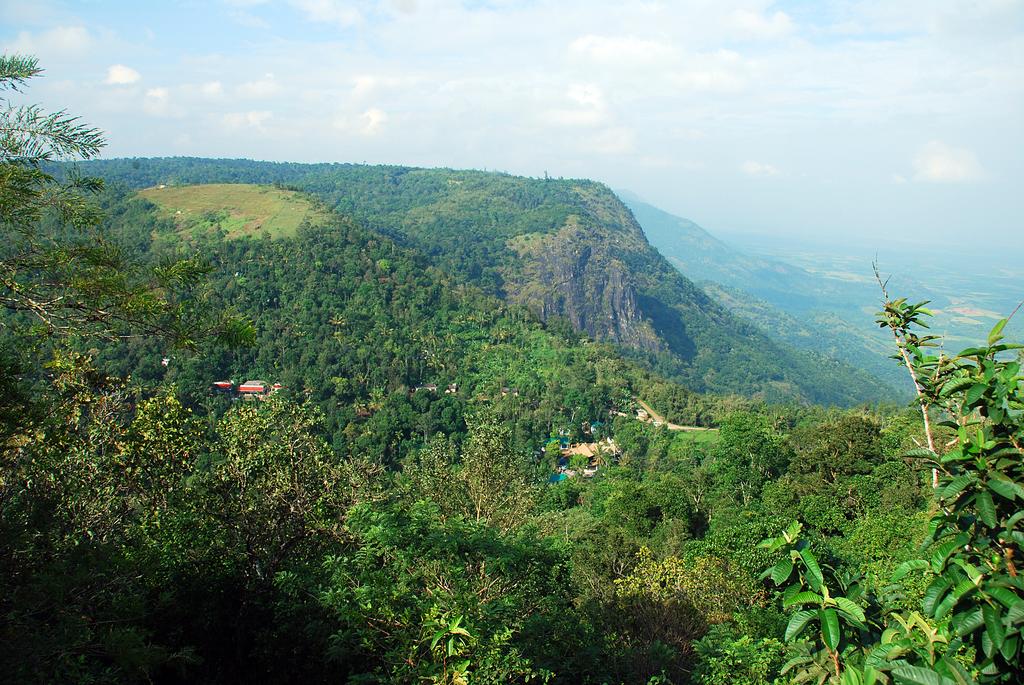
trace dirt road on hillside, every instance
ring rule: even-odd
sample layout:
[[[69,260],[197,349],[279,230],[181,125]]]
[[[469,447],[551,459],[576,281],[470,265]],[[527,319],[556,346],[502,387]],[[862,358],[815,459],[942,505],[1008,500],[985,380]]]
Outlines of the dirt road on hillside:
[[[666,422],[665,419],[646,403],[638,398],[635,400],[648,414],[650,418],[647,422],[659,422],[672,431],[701,431],[716,430],[718,429],[694,426],[684,426]]]

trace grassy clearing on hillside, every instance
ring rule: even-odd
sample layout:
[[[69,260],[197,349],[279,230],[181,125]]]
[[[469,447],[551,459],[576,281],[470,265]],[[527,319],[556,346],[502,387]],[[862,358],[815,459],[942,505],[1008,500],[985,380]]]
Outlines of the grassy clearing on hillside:
[[[717,442],[720,434],[716,428],[711,430],[695,431],[679,431],[674,434],[673,440],[680,442],[687,442],[699,446],[709,446]]]
[[[308,198],[298,193],[267,186],[244,184],[208,184],[202,185],[152,187],[141,191],[139,195],[157,205],[173,218],[180,233],[194,236],[212,231],[222,230],[225,238],[268,235],[273,238],[293,236],[305,219],[312,225],[323,224],[327,214],[316,209]]]

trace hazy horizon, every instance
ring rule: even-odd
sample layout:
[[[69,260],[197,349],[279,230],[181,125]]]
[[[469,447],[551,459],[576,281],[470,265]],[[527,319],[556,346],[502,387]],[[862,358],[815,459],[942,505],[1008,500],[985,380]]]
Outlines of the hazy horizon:
[[[46,72],[15,100],[74,112],[109,135],[105,157],[162,156],[240,157],[278,161],[379,163],[497,170],[531,176],[586,177],[631,190],[660,208],[695,221],[717,235],[823,241],[850,245],[877,240],[972,241],[982,226],[1010,255],[1024,247],[1020,178],[1024,177],[1024,1],[924,2],[657,2],[437,1],[230,0],[162,6],[112,2],[0,2],[1,50],[37,55]]]

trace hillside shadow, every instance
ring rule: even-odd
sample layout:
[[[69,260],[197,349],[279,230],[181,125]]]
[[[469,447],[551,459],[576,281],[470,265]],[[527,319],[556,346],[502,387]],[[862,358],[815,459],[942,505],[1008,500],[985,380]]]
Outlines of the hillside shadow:
[[[642,312],[651,322],[657,334],[668,346],[671,351],[685,361],[691,361],[696,355],[697,349],[695,343],[688,334],[686,325],[679,311],[650,296],[637,294],[637,302]]]

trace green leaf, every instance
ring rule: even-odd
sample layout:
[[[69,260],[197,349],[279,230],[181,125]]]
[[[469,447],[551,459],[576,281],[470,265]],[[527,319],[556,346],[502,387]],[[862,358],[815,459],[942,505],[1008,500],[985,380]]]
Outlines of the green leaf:
[[[1000,648],[1000,652],[1005,660],[1011,663],[1015,663],[1019,644],[1019,635],[1013,635],[1005,638],[1001,647]]]
[[[941,619],[946,615],[954,608],[961,598],[973,591],[977,586],[970,580],[964,580],[956,585],[951,593],[940,603],[936,609],[934,617],[937,619]]]
[[[1016,458],[1020,458],[1021,455],[1021,451],[1013,447],[1004,447],[988,455],[990,460],[996,460],[1005,457]]]
[[[1001,496],[1012,501],[1019,496],[1024,498],[1024,489],[1019,485],[1003,474],[993,474],[987,482],[987,487]]]
[[[940,661],[946,668],[947,672],[951,675],[958,685],[977,685],[975,680],[971,676],[967,669],[954,659],[945,655]]]
[[[786,601],[800,592],[802,588],[799,584],[792,584],[784,589],[782,594],[782,598],[784,602]]]
[[[798,605],[811,603],[820,605],[824,600],[822,596],[812,592],[804,591],[785,599],[783,603],[783,608],[785,609],[795,605]]]
[[[947,678],[932,670],[920,667],[912,666],[902,666],[892,671],[898,685],[908,684],[911,685],[958,685],[951,679]]]
[[[963,637],[975,631],[984,624],[983,614],[980,607],[975,608],[955,615],[951,621],[951,625],[958,637]]]
[[[963,536],[958,536],[955,539],[946,541],[937,547],[933,553],[931,559],[931,564],[932,570],[936,573],[941,572],[949,556],[956,550],[963,545],[965,541],[960,538]]]
[[[910,572],[915,571],[926,570],[930,567],[927,561],[920,559],[915,559],[904,562],[897,567],[893,574],[892,579],[893,582],[899,581]]]
[[[995,528],[997,524],[996,509],[991,495],[986,491],[981,491],[976,495],[975,502],[979,516],[984,523],[991,528]]]
[[[973,380],[970,378],[961,377],[952,379],[943,386],[940,392],[941,396],[946,397],[952,393],[973,385]]]
[[[843,671],[840,681],[840,685],[863,685],[864,681],[859,671],[848,666],[845,671]]]
[[[811,658],[803,655],[799,655],[786,662],[779,670],[780,675],[784,675],[790,670],[797,666],[811,662]]]
[[[960,558],[953,558],[951,562],[963,570],[974,584],[978,584],[983,576],[982,572],[974,565]]]
[[[1005,587],[986,587],[985,591],[988,595],[996,600],[1008,609],[1012,609],[1021,604],[1024,604],[1024,600],[1011,590]]]
[[[989,347],[995,344],[1002,338],[1001,334],[1009,319],[1005,318],[997,322],[990,332],[987,339]]]
[[[947,499],[953,497],[959,493],[969,485],[977,481],[977,476],[973,473],[968,473],[956,477],[949,481],[941,491],[941,497]]]
[[[851,600],[845,597],[835,597],[835,601],[839,609],[855,617],[859,622],[863,623],[866,619],[865,615],[861,607]]]
[[[818,612],[821,625],[821,631],[823,640],[828,647],[833,650],[837,650],[841,637],[840,626],[838,616],[835,610],[831,609],[825,609]]]
[[[997,607],[987,604],[982,606],[986,634],[992,642],[995,649],[999,649],[1002,645],[1005,638],[1005,630],[1002,624],[1002,620],[1001,614]],[[991,656],[991,654],[986,655]]]
[[[786,629],[784,637],[786,642],[790,642],[795,638],[800,635],[807,625],[810,620],[817,616],[817,610],[802,610],[794,613],[791,617]]]
[[[804,548],[799,552],[807,570],[807,577],[812,589],[819,592],[823,581],[823,575],[816,559],[809,548]]]
[[[964,400],[965,405],[969,407],[975,403],[985,392],[988,388],[987,384],[980,383],[976,383],[966,393]]]
[[[771,580],[777,585],[781,585],[784,581],[788,579],[793,569],[793,564],[792,559],[786,558],[779,561],[771,570]]]
[[[925,614],[929,616],[933,616],[936,607],[942,598],[952,585],[952,583],[949,579],[942,577],[937,577],[929,586],[925,592],[922,603],[922,608]]]
[[[995,650],[993,640],[986,630],[981,631],[981,638],[980,640],[983,654],[987,657],[991,657]]]
[[[891,648],[891,642],[884,642],[874,645],[864,659],[865,669],[885,668],[888,664],[887,654]]]

